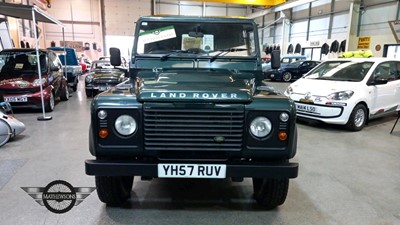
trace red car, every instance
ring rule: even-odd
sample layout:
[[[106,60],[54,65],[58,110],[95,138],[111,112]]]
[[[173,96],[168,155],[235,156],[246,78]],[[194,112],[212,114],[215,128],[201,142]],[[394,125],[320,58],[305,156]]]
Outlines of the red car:
[[[39,79],[39,75],[37,65],[38,64],[35,49],[7,49],[0,52],[0,92],[3,96],[5,101],[10,103],[13,108],[42,108],[40,89],[40,84],[42,84],[45,107],[46,112],[54,111],[55,99],[59,97],[60,99],[65,101],[69,99],[69,90],[66,78],[63,75],[62,65],[56,54],[50,50],[39,50],[39,59],[41,71],[41,79]]]

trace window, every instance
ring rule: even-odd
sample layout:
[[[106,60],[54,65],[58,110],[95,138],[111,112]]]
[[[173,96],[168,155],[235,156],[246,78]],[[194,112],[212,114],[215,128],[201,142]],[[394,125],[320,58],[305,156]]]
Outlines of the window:
[[[381,79],[388,80],[388,82],[400,79],[400,63],[398,62],[384,62],[386,63],[382,63],[379,65],[377,67],[374,71],[373,76],[374,79]]]
[[[236,51],[229,51],[219,55],[220,57],[241,56],[255,56],[257,53],[254,38],[253,23],[221,23],[199,22],[182,22],[160,21],[141,22],[140,32],[137,41],[137,47],[136,52],[139,54],[164,54],[172,51],[191,50],[196,50],[193,52],[203,55],[214,55],[219,53],[219,50],[232,49],[239,49]]]

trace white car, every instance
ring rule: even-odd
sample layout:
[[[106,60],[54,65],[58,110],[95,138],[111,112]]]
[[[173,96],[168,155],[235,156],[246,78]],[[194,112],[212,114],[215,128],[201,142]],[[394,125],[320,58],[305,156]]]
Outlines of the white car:
[[[386,115],[400,109],[400,60],[383,58],[353,58],[351,59],[338,59],[325,61],[305,75],[305,76],[291,84],[285,91],[285,95],[289,97],[296,103],[297,117],[318,120],[327,123],[345,125],[349,130],[358,131],[363,129],[368,120],[377,117]]]

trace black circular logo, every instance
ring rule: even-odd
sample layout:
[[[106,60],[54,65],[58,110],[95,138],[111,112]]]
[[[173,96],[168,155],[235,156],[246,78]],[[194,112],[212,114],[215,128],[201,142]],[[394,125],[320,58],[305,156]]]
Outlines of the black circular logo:
[[[57,180],[50,183],[45,187],[42,195],[42,199],[45,207],[51,212],[60,214],[65,213],[72,209],[75,204],[76,200],[76,194],[75,190],[72,185],[65,181],[61,180]]]

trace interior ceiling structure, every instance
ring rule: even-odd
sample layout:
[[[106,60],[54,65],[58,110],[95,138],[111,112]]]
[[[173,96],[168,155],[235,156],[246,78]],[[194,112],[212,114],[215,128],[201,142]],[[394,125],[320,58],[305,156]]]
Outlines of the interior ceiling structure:
[[[269,7],[275,6],[287,2],[287,0],[202,0],[202,2],[213,2],[229,4],[233,4],[248,5],[260,6]]]
[[[16,4],[0,2],[0,15],[10,16],[12,17],[30,20],[33,20],[32,15],[32,10],[33,6],[28,5]],[[59,20],[53,18],[38,8],[35,8],[36,14],[36,20],[42,22],[48,23],[52,23],[56,24],[60,26],[64,26],[63,25]]]

